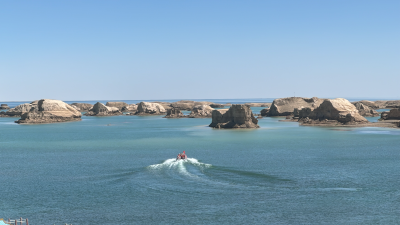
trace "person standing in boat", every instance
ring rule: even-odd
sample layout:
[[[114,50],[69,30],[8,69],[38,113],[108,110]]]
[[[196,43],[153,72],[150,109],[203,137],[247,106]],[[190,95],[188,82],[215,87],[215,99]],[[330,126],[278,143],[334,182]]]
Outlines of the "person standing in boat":
[[[182,158],[181,153],[179,153],[176,159],[178,160]]]
[[[182,154],[181,155],[182,160],[183,159],[187,159],[187,157],[184,150]]]

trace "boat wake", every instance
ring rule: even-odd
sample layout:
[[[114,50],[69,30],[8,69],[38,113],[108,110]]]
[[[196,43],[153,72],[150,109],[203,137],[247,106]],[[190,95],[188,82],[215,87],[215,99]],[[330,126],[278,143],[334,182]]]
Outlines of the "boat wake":
[[[197,177],[199,176],[194,173],[196,170],[202,171],[201,172],[205,169],[212,167],[212,165],[199,162],[197,159],[193,158],[189,158],[185,159],[178,160],[174,159],[170,159],[166,160],[162,163],[148,166],[148,169],[153,172],[177,172],[182,175],[185,175],[191,177]]]
[[[193,182],[199,185],[204,185],[238,187],[242,188],[245,187],[261,187],[281,185],[289,181],[275,176],[251,171],[237,170],[236,169],[214,166],[210,164],[203,163],[194,158],[189,158],[184,160],[168,159],[161,163],[148,166],[146,169],[157,178],[158,182],[164,180],[163,184],[174,182],[179,182],[180,184],[189,182]]]

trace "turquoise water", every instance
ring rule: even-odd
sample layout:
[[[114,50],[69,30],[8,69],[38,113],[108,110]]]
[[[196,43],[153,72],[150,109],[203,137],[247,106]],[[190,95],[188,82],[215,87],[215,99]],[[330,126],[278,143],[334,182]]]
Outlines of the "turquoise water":
[[[117,116],[113,117],[85,117],[79,122],[37,125],[20,125],[13,123],[17,118],[0,118],[0,153],[1,159],[0,182],[0,218],[29,218],[31,224],[239,224],[400,224],[400,147],[400,130],[383,128],[338,128],[302,127],[292,122],[279,122],[279,118],[264,118],[259,120],[260,129],[242,130],[220,130],[207,127],[212,119],[166,119],[161,116]],[[190,160],[175,162],[174,157],[185,150]]]

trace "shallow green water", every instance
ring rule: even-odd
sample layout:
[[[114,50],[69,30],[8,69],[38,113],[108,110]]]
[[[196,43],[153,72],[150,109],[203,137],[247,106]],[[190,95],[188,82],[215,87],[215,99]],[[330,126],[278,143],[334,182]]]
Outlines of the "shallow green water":
[[[279,118],[264,118],[259,121],[261,129],[241,130],[220,130],[207,127],[212,119],[166,119],[159,116],[118,116],[114,117],[83,117],[83,121],[67,123],[38,125],[20,125],[13,123],[16,118],[0,118],[0,146],[1,162],[0,179],[1,186],[0,218],[29,218],[32,224],[211,224],[400,224],[400,218],[400,130],[380,128],[336,128],[300,127],[297,123],[279,122]],[[190,160],[175,162],[174,157],[185,149]]]

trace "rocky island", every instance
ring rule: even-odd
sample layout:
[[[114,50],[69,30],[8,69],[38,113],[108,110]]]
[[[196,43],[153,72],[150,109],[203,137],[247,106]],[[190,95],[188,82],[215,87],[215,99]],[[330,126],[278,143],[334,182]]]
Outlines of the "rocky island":
[[[213,108],[208,105],[197,105],[195,106],[194,106],[191,112],[188,117],[191,118],[201,118],[212,117],[212,113],[214,110]]]
[[[0,106],[0,110],[6,110],[11,108],[6,104],[1,104]]]
[[[175,102],[170,104],[170,107],[180,109],[178,110],[192,111],[193,108],[198,105],[210,105],[215,103],[209,102],[204,102],[206,101],[200,102],[193,101],[187,100],[180,100],[182,101]]]
[[[249,106],[238,104],[234,104],[228,109],[221,109],[212,111],[212,123],[208,126],[216,128],[259,128],[258,121],[254,116]]]
[[[124,112],[135,113],[137,112],[138,105],[134,104],[129,104],[129,105],[122,107],[122,110],[120,111]]]
[[[83,115],[88,116],[110,116],[121,115],[122,113],[118,108],[114,107],[110,107],[103,104],[103,103],[98,102],[85,114]]]
[[[171,108],[167,110],[167,116],[166,114],[165,118],[180,118],[187,117],[181,112],[182,111],[176,108]]]
[[[73,121],[77,121],[81,120],[81,113],[73,107],[64,102],[59,100],[42,99],[37,102],[37,105],[32,105],[28,112],[22,114],[20,119],[14,122],[21,124],[28,124],[47,123],[64,122]]]
[[[162,115],[166,113],[166,111],[164,107],[160,104],[156,103],[145,102],[141,102],[138,104],[137,111],[135,114],[136,115]]]
[[[366,117],[375,117],[379,116],[379,113],[375,110],[374,109],[369,107],[370,106],[364,105],[364,104],[360,102],[358,102],[354,103],[354,105],[359,112],[360,115]]]
[[[75,106],[78,111],[82,112],[86,112],[90,110],[93,106],[92,104],[86,103],[72,103],[71,106]]]
[[[289,116],[293,115],[294,111],[294,109],[299,108],[307,108],[314,109],[318,107],[324,100],[325,99],[320,99],[316,97],[310,98],[294,97],[291,97],[287,98],[283,98],[275,99],[269,109],[268,112],[264,112],[260,115],[271,116]]]
[[[21,117],[22,114],[29,112],[31,108],[37,106],[38,101],[35,101],[30,103],[26,103],[16,106],[16,107],[9,110],[5,112],[0,112],[0,117]]]
[[[119,109],[121,112],[123,108],[128,106],[128,104],[124,102],[108,102],[107,101],[106,106],[110,107],[114,107]]]
[[[380,120],[382,121],[383,120],[400,120],[400,109],[396,108],[394,109],[392,109],[388,112],[382,112]]]
[[[356,107],[347,100],[342,98],[338,98],[334,99],[327,99],[322,102],[318,107],[314,109],[310,108],[302,108],[299,112],[299,122],[304,125],[329,124],[334,125],[339,123],[343,125],[354,125],[366,123],[369,123],[367,119],[360,115]]]

